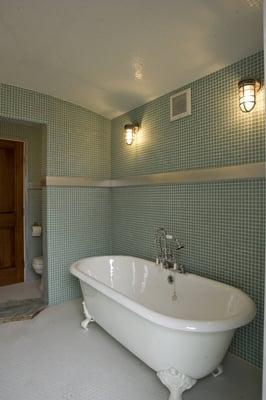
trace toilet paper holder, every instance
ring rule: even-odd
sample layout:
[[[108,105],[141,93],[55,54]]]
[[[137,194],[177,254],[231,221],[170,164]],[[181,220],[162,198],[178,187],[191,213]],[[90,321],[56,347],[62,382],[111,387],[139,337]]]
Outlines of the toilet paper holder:
[[[40,224],[36,223],[35,222],[32,226],[32,237],[40,237],[42,232],[42,228]]]

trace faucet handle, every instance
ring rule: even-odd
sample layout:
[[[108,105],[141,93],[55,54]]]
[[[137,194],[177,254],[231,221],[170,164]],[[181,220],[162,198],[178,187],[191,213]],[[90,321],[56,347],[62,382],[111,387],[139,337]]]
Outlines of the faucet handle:
[[[165,237],[166,239],[171,240],[173,239],[173,235],[169,234],[166,234]]]
[[[185,272],[185,270],[184,265],[180,264],[179,266],[178,264],[178,271],[182,274],[186,273]]]
[[[173,269],[172,267],[173,270],[178,272],[182,274],[186,273],[185,272],[185,269],[183,265],[182,264],[178,264],[176,261],[173,265]]]
[[[176,241],[176,249],[179,250],[183,248],[184,248],[184,245],[182,243],[181,244],[177,238],[176,237],[175,243]]]

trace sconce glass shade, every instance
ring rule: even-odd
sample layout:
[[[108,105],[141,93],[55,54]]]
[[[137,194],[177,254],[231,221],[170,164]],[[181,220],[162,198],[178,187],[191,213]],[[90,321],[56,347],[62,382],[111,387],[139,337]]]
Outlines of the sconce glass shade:
[[[131,145],[133,143],[135,136],[139,130],[139,124],[127,124],[124,126],[125,134],[125,141],[127,145]]]
[[[253,79],[244,79],[240,81],[238,85],[239,89],[239,104],[241,111],[245,112],[249,112],[255,107],[256,103],[256,93],[260,90],[261,86],[261,85],[260,81]]]

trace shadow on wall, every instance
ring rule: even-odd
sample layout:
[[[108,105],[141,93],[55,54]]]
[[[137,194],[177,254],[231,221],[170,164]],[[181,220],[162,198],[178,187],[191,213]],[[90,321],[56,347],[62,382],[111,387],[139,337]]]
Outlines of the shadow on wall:
[[[147,102],[147,100],[144,96],[139,93],[131,91],[127,91],[123,90],[125,91],[120,91],[113,93],[107,93],[105,99],[107,104],[108,104],[112,105],[112,109],[116,108],[114,109],[118,110],[116,115],[120,115],[125,112],[125,108],[126,110],[129,103],[132,109],[133,109],[141,104],[143,104]],[[140,122],[141,124],[141,121],[137,121]]]

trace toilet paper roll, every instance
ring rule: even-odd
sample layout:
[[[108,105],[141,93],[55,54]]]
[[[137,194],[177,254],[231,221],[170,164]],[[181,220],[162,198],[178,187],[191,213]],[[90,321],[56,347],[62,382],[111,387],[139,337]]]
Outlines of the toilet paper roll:
[[[41,236],[42,231],[42,227],[39,225],[32,225],[32,237],[37,237]]]

